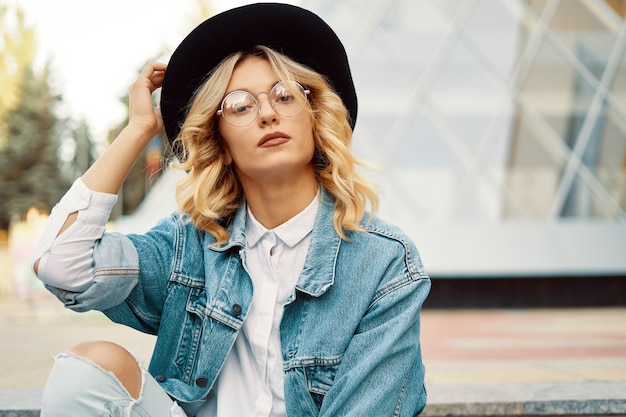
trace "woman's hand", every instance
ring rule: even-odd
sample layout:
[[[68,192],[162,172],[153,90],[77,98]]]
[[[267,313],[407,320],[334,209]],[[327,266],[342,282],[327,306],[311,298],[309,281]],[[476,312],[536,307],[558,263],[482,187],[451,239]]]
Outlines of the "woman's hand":
[[[129,87],[129,128],[145,133],[149,139],[160,133],[163,127],[163,122],[159,106],[153,106],[152,95],[157,89],[161,87],[165,73],[166,67],[164,63],[151,62],[146,65],[135,82]]]
[[[139,76],[129,89],[129,123],[101,156],[87,171],[82,178],[85,185],[92,191],[114,194],[118,193],[126,177],[141,154],[152,138],[161,132],[163,124],[159,106],[153,106],[152,95],[162,84],[167,64],[157,63],[148,63]]]

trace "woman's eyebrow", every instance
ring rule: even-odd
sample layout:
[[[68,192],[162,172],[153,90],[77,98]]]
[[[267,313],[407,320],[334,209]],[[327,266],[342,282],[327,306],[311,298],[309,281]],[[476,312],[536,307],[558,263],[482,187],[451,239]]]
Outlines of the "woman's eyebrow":
[[[276,84],[280,83],[281,81],[277,79],[277,80],[269,84],[269,88],[268,86],[265,90],[262,90],[257,92],[253,92],[253,90],[245,87],[235,88],[231,90],[227,90],[224,95],[224,97],[229,94],[236,91],[244,91],[249,93],[256,97],[259,93],[270,93],[270,92]]]

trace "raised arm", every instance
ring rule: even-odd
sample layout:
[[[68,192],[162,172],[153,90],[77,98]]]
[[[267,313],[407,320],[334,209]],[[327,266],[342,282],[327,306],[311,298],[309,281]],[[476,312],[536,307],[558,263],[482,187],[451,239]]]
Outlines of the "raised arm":
[[[159,63],[149,63],[144,68],[137,79],[129,88],[129,123],[102,155],[85,173],[81,179],[85,186],[90,190],[97,193],[117,194],[131,169],[151,139],[161,131],[163,124],[159,108],[153,106],[152,95],[157,89],[161,87],[167,64]],[[56,230],[46,230],[55,237],[59,236],[77,221],[79,206],[69,213],[62,213],[63,218],[49,221],[48,226]],[[41,242],[37,252],[43,252],[35,257],[33,268],[38,276],[41,258],[51,247],[53,241],[48,242]],[[88,248],[94,247],[92,238],[91,243]],[[62,222],[62,226],[54,226]],[[86,242],[81,245],[86,247]]]
[[[88,169],[82,177],[84,183],[91,191],[113,194],[117,194],[133,166],[151,139],[161,131],[163,124],[159,107],[153,107],[152,98],[152,93],[161,86],[165,72],[166,64],[160,63],[149,63],[142,71],[138,78],[129,89],[129,123],[121,132],[100,158]],[[59,232],[59,235],[64,231],[75,221],[77,213],[72,213]]]

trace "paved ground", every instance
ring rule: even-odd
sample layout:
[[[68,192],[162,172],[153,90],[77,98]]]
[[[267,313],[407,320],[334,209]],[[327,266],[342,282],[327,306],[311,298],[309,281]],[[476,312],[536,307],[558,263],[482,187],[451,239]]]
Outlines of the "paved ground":
[[[427,368],[427,384],[431,402],[519,401],[524,400],[618,398],[626,400],[626,308],[498,310],[425,310],[422,319],[422,341],[424,358]],[[78,314],[67,311],[49,295],[43,293],[29,302],[0,298],[0,389],[39,389],[43,387],[53,362],[52,355],[81,341],[99,339],[116,341],[148,359],[154,342],[154,338],[111,323],[99,313]]]
[[[577,309],[456,310],[433,310],[424,312],[423,319],[422,340],[427,371],[427,384],[432,402],[448,403],[542,401],[626,399],[626,308],[583,308]]]

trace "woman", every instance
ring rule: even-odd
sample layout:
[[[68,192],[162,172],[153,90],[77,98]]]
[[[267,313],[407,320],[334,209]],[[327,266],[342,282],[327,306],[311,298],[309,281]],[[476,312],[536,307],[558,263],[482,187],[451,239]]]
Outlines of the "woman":
[[[425,406],[424,372],[419,343],[419,313],[431,286],[414,245],[402,232],[367,213],[367,204],[375,211],[377,196],[356,171],[349,147],[358,105],[344,48],[332,30],[318,16],[295,6],[265,3],[233,9],[205,21],[182,42],[168,64],[149,63],[129,90],[130,122],[102,156],[74,185],[54,210],[35,256],[34,268],[43,282],[67,307],[77,311],[99,309],[115,321],[158,336],[148,372],[123,347],[107,342],[87,342],[58,356],[44,393],[42,416],[128,415],[137,416],[414,416]],[[176,166],[188,173],[176,188],[179,211],[142,236],[105,233],[103,229],[120,186],[142,150],[164,126],[181,162]],[[151,94],[162,87],[161,108],[153,108]]]

